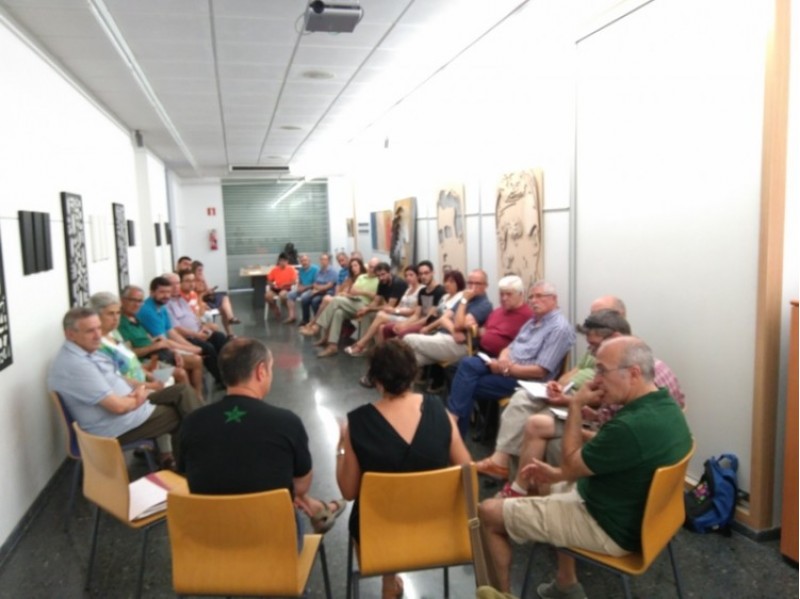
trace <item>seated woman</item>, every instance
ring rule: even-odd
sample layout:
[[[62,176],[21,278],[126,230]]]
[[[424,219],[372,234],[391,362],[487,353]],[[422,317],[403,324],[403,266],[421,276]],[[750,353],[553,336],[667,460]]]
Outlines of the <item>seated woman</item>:
[[[117,330],[120,320],[121,312],[121,305],[119,299],[110,292],[99,292],[90,297],[89,304],[99,315],[102,335],[100,351],[109,356],[115,363],[120,373],[128,379],[134,385],[143,385],[151,391],[157,391],[164,388],[164,382],[160,381],[153,376],[153,370],[159,366],[157,354],[153,354],[154,359],[149,360],[147,365],[142,364],[132,349],[128,347],[122,337]],[[167,434],[158,437],[157,444],[161,453],[160,462],[164,468],[174,469],[175,462],[172,452],[171,435]],[[186,372],[183,368],[175,367],[172,372],[175,382],[182,383],[188,383],[188,378]]]
[[[355,280],[362,274],[366,273],[366,268],[363,262],[360,258],[353,258],[349,260],[348,275],[340,285],[338,286],[334,295],[325,295],[318,309],[307,325],[305,325],[299,328],[301,334],[308,336],[314,335],[317,328],[316,324],[318,319],[333,300],[335,297],[345,295],[349,292]]]
[[[210,288],[204,276],[204,267],[202,262],[195,260],[192,264],[192,270],[195,276],[195,285],[194,290],[201,299],[205,302],[209,309],[217,309],[219,310],[225,332],[229,337],[233,336],[231,325],[242,323],[239,319],[235,317],[228,294],[225,292],[218,291],[216,286]]]
[[[385,306],[378,311],[370,327],[355,344],[345,349],[346,354],[356,357],[362,355],[369,345],[376,333],[382,332],[384,328],[406,320],[417,311],[418,301],[418,295],[420,287],[416,266],[410,265],[404,269],[404,277],[408,286],[407,290],[398,303],[396,307]],[[379,334],[376,338],[379,345],[384,339],[383,335]]]
[[[380,398],[373,403],[364,405],[350,412],[347,424],[342,426],[337,454],[336,475],[342,495],[348,499],[356,499],[350,517],[350,533],[355,540],[359,540],[359,510],[358,497],[362,473],[367,472],[413,472],[438,469],[455,464],[466,464],[470,462],[470,456],[460,436],[453,417],[448,414],[439,398],[412,392],[411,387],[417,372],[415,356],[410,347],[402,340],[392,339],[376,348],[371,358],[367,375],[380,393]],[[401,597],[403,593],[402,579],[394,574],[383,576],[382,597],[386,599]]]
[[[413,318],[403,322],[385,324],[382,333],[384,339],[395,337],[403,337],[408,334],[423,332],[423,328],[435,321],[448,311],[453,312],[462,296],[462,293],[466,286],[463,274],[457,270],[452,270],[445,273],[443,284],[446,293],[442,297],[437,305],[433,314],[420,314],[418,318]],[[421,313],[421,308],[417,309]]]

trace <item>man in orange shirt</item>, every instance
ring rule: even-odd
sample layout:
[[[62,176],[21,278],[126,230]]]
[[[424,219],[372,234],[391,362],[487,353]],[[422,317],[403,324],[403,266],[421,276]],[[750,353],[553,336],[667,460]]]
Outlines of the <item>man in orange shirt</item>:
[[[206,308],[205,302],[200,302],[197,294],[195,290],[195,276],[191,269],[187,270],[181,270],[178,274],[180,278],[180,295],[187,303],[198,318],[202,318]]]
[[[283,252],[278,255],[278,263],[270,271],[267,276],[267,289],[265,295],[265,300],[271,309],[277,319],[281,320],[281,310],[278,302],[281,301],[285,304],[287,299],[287,295],[297,280],[297,273],[294,267],[288,264],[288,256]]]

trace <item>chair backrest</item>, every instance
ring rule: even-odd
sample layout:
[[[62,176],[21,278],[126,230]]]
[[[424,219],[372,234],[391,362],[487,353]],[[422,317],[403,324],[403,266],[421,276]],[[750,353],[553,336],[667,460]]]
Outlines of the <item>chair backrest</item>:
[[[684,493],[684,483],[688,462],[694,452],[694,443],[686,456],[674,465],[662,467],[657,469],[651,482],[644,514],[641,534],[643,563],[646,567],[655,559],[680,528],[685,520]]]
[[[79,460],[81,456],[75,432],[72,426],[74,419],[66,406],[61,396],[56,391],[51,391],[49,394],[59,416],[65,431],[67,455],[72,459]]]
[[[298,554],[296,523],[291,498],[287,488],[265,492],[237,495],[215,495],[169,494],[167,504],[167,519],[172,555],[174,590],[180,594],[203,594],[297,596],[303,592]]]
[[[83,492],[85,497],[123,522],[129,522],[129,503],[130,497],[128,472],[121,446],[116,438],[98,436],[84,432],[75,421],[73,427],[76,434],[83,465]]]
[[[465,498],[460,465],[443,469],[414,473],[395,474],[368,472],[362,478],[359,499],[360,523],[360,540],[358,544],[359,569],[364,577],[382,573],[431,568],[470,562],[472,557]],[[477,478],[473,471],[473,488],[466,490],[477,497]]]

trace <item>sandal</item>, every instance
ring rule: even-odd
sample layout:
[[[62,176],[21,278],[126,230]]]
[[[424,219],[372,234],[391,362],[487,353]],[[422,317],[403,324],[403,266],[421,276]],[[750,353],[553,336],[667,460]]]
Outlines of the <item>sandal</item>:
[[[328,344],[328,346],[316,355],[319,358],[324,358],[332,356],[338,353],[338,348],[332,344]]]
[[[300,329],[300,333],[305,336],[312,336],[316,335],[319,331],[319,325],[315,324]]]
[[[347,505],[347,501],[343,498],[328,501],[315,515],[310,517],[312,528],[316,534],[323,534],[329,531],[334,525],[336,520],[343,512]],[[334,504],[335,507],[332,511],[327,504]]]
[[[357,344],[352,344],[354,345],[349,346],[344,350],[346,354],[352,357],[359,357],[363,355],[365,351],[357,348]]]
[[[229,320],[229,324],[235,324],[233,325],[240,324],[241,324],[241,320],[235,317],[233,317]]]
[[[322,338],[314,342],[312,345],[316,347],[326,346],[328,342],[326,338]]]

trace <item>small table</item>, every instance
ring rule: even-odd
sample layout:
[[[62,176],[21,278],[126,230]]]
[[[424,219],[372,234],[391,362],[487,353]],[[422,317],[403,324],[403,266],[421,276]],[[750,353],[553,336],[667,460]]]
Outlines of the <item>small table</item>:
[[[240,277],[250,277],[253,290],[252,304],[254,308],[261,310],[265,307],[266,277],[270,270],[270,267],[262,266],[240,268]]]

